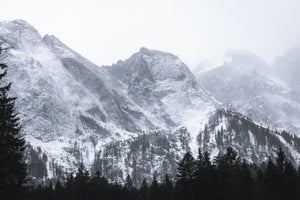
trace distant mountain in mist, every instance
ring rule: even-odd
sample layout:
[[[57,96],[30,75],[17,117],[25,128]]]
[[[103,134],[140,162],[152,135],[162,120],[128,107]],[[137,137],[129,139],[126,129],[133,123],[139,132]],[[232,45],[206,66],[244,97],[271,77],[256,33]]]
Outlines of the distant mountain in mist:
[[[297,74],[300,68],[299,60],[297,56],[297,50],[299,53],[299,47],[291,50],[285,55],[277,59],[274,65],[270,66],[265,63],[262,59],[250,53],[243,51],[233,51],[229,52],[230,62],[226,62],[221,66],[204,72],[197,75],[197,78],[201,86],[211,93],[217,100],[224,104],[233,106],[238,111],[250,117],[255,121],[265,126],[269,126],[277,129],[286,130],[293,134],[300,135],[300,100]]]

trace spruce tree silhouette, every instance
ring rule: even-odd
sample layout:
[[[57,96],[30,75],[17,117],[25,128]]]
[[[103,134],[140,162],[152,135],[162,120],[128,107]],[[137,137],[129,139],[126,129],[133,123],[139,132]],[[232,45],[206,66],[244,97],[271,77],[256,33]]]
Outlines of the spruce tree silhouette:
[[[25,148],[25,142],[23,138],[20,134],[20,128],[19,119],[14,109],[15,105],[15,99],[8,96],[8,92],[11,86],[11,82],[6,84],[2,82],[2,78],[6,75],[7,71],[7,64],[0,64],[0,195],[1,199],[23,199],[24,191],[25,190],[24,185],[26,182],[27,171],[26,170],[26,165],[23,159],[23,155]],[[3,50],[0,46],[0,54],[2,54]]]
[[[194,183],[196,176],[196,170],[197,166],[195,160],[190,152],[187,152],[184,156],[180,163],[178,164],[177,173],[177,174],[176,191],[179,199],[183,199],[187,200],[190,199],[194,199],[194,193],[195,193],[193,189]]]
[[[139,199],[144,200],[149,200],[150,198],[149,192],[149,188],[146,180],[144,178],[141,185],[141,186],[139,190]]]

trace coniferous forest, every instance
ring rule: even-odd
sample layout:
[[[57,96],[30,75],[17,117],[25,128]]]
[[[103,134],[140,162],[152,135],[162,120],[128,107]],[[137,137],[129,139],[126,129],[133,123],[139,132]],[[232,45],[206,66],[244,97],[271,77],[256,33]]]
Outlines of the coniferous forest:
[[[213,199],[231,200],[240,199],[249,199],[261,200],[270,199],[274,200],[291,199],[300,199],[300,169],[296,170],[292,164],[281,149],[277,154],[276,160],[269,159],[267,163],[264,163],[259,166],[251,164],[237,156],[237,152],[232,148],[228,147],[227,151],[223,156],[218,156],[211,162],[208,152],[202,153],[199,149],[199,156],[195,159],[188,151],[178,165],[177,176],[173,179],[167,174],[162,182],[158,182],[155,175],[150,183],[144,180],[138,188],[134,187],[130,176],[128,175],[123,185],[116,182],[109,183],[105,177],[102,177],[99,171],[92,175],[86,169],[82,164],[75,175],[70,174],[64,183],[59,181],[55,183],[50,182],[45,186],[41,185],[37,187],[28,187],[27,193],[25,194],[27,199],[71,199],[78,200],[89,199],[94,200],[98,199],[149,200],[164,200]]]
[[[10,98],[7,94],[11,85],[10,83],[3,85],[1,81],[0,90],[0,184],[0,199],[7,200],[23,199],[34,200],[65,200],[69,199],[76,200],[128,200],[192,200],[196,199],[223,200],[245,200],[249,199],[258,200],[264,200],[268,199],[277,200],[289,200],[300,199],[300,168],[296,169],[292,162],[288,158],[280,147],[274,160],[270,158],[267,162],[259,165],[248,163],[246,160],[239,157],[237,152],[233,148],[229,146],[224,154],[211,159],[209,152],[203,152],[199,149],[198,157],[194,158],[189,151],[186,153],[181,161],[177,164],[177,173],[176,177],[171,177],[166,173],[164,180],[158,181],[155,174],[150,182],[145,179],[139,187],[135,187],[129,174],[124,183],[110,182],[98,171],[94,174],[90,174],[88,170],[82,165],[78,169],[77,174],[69,174],[65,180],[59,180],[55,182],[50,181],[46,184],[34,185],[29,183],[26,171],[26,165],[23,159],[25,144],[24,140],[20,134],[20,128],[19,119],[15,111],[14,106],[15,98]],[[7,66],[1,63],[0,80],[5,76]]]

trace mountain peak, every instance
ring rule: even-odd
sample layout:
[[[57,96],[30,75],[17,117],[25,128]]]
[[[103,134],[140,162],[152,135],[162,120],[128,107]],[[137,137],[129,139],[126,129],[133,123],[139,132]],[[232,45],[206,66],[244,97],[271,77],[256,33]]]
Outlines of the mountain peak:
[[[159,50],[151,49],[145,47],[141,47],[137,53],[135,54],[141,55],[152,56],[150,57],[157,56],[163,56],[167,57],[167,56],[174,59],[174,60],[179,59],[178,56],[175,55],[171,53]]]
[[[182,62],[178,57],[170,53],[156,50],[151,50],[144,47],[141,47],[139,51],[131,56],[131,57],[123,61],[119,61],[111,70],[115,73],[119,74],[121,69],[124,73],[119,75],[124,78],[123,75],[128,74],[125,76],[137,75],[141,78],[146,76],[150,80],[158,80],[160,81],[168,79],[177,80],[187,80],[194,79],[192,74],[187,65]],[[126,72],[125,74],[124,69]]]
[[[43,40],[47,45],[48,46],[61,46],[68,49],[70,48],[68,47],[55,36],[54,35],[50,35],[46,34],[43,38]]]
[[[139,51],[139,53],[143,54],[147,54],[145,55],[150,54],[151,49],[150,51],[149,49],[145,47],[141,47]]]
[[[0,24],[1,26],[14,27],[12,26],[17,27],[19,27],[21,30],[21,28],[24,29],[31,29],[37,31],[32,25],[25,20],[21,19],[15,19],[17,20],[13,20],[1,21]]]
[[[25,20],[17,19],[19,20],[7,21],[1,21],[0,24],[0,39],[4,41],[10,45],[15,48],[20,48],[25,44],[34,44],[39,43],[42,39],[41,35],[39,33],[33,26],[26,21]]]

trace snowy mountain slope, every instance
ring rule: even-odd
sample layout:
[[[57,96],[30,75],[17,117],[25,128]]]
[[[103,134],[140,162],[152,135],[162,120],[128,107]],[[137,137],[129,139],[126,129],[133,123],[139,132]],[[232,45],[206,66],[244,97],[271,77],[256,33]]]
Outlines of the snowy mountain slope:
[[[299,138],[291,136],[290,134],[284,131],[280,132],[271,130],[268,128],[258,125],[249,118],[239,113],[232,109],[223,108],[217,110],[214,114],[209,117],[209,120],[204,129],[200,133],[198,137],[199,146],[212,152],[216,155],[220,152],[225,152],[227,146],[231,146],[238,151],[239,156],[243,157],[249,161],[257,163],[266,162],[269,156],[273,157],[275,156],[279,146],[281,146],[285,151],[290,160],[298,164],[300,160],[300,142]]]
[[[119,126],[118,128],[131,132],[141,131],[141,130],[158,127],[158,122],[148,120],[152,117],[144,114],[143,110],[127,97],[127,91],[123,84],[116,79],[110,77],[107,73],[97,66],[76,53],[67,47],[56,38],[53,36],[49,36],[45,35],[44,40],[48,47],[60,60],[64,67],[78,83],[88,90],[96,99],[98,103],[97,107],[101,108],[99,113],[98,108],[93,108],[92,112],[97,115],[102,116],[102,121],[106,123],[107,122],[113,123]]]
[[[199,146],[208,150],[214,155],[226,148],[227,143],[218,146],[217,141],[212,139],[209,146],[199,140],[205,129],[205,124],[209,123],[209,117],[214,116],[216,109],[222,105],[209,94],[198,82],[187,66],[177,57],[169,53],[143,48],[128,59],[112,66],[100,67],[92,63],[65,45],[54,36],[47,35],[42,38],[36,29],[22,20],[0,22],[0,39],[11,47],[8,53],[1,55],[1,62],[5,62],[9,67],[7,80],[13,82],[11,94],[17,96],[16,106],[22,120],[23,127],[22,131],[28,144],[26,155],[30,173],[33,177],[41,179],[62,177],[69,172],[74,172],[81,162],[93,171],[99,170],[111,180],[123,181],[127,174],[131,174],[134,179],[135,184],[139,184],[143,177],[149,178],[156,172],[160,178],[167,172],[174,175],[177,163],[186,151],[191,151],[196,155]],[[298,159],[298,147],[295,138],[282,138],[281,143],[276,141],[268,146],[262,146],[256,151],[265,152],[264,157],[268,154],[270,145],[275,150],[278,144],[283,144],[287,148],[294,160]],[[256,144],[250,143],[254,150]],[[214,135],[214,128],[209,133]],[[292,141],[290,145],[287,141]]]
[[[112,81],[105,80],[111,78],[101,71],[96,72],[97,68],[87,61],[71,51],[67,48],[61,47],[64,52],[60,52],[65,60],[53,53],[47,42],[38,33],[35,29],[25,22],[19,20],[11,22],[1,22],[1,38],[12,46],[12,50],[2,60],[9,65],[9,72],[6,78],[14,83],[12,87],[12,91],[18,98],[16,105],[24,126],[23,130],[26,135],[26,139],[35,150],[39,147],[48,156],[48,162],[47,167],[52,164],[52,160],[59,165],[64,167],[64,170],[74,170],[76,164],[83,161],[89,167],[94,159],[95,145],[107,140],[111,141],[116,132],[121,132],[123,138],[134,133],[135,131],[145,129],[151,129],[155,127],[133,102],[124,95],[124,90],[116,80]],[[80,159],[71,153],[78,148],[80,151]],[[50,177],[52,173],[47,173]],[[126,111],[123,110],[126,105]],[[117,88],[117,91],[112,88]]]
[[[107,131],[95,121],[90,122],[86,112],[94,102],[93,96],[86,98],[90,105],[86,104],[82,105],[76,103],[81,99],[85,101],[86,94],[85,89],[74,81],[68,72],[64,69],[62,64],[44,43],[42,38],[35,29],[23,21],[1,22],[1,37],[13,47],[3,60],[9,65],[8,79],[13,82],[12,92],[18,96],[16,105],[24,126],[22,130],[26,136],[26,139],[35,151],[39,148],[48,157],[47,161],[48,175],[49,177],[53,176],[50,169],[54,162],[64,168],[64,170],[74,169],[73,164],[80,162],[71,153],[67,153],[68,149],[72,149],[77,140],[86,140],[86,144],[80,147],[83,151],[92,152],[92,144],[87,133],[98,131],[97,137],[106,137],[110,133]],[[86,163],[89,163],[91,157],[84,157]],[[75,91],[70,96],[69,91]]]
[[[227,105],[230,104],[238,111],[243,113],[257,122],[276,129],[287,130],[293,134],[300,135],[300,106],[299,102],[295,96],[298,96],[286,82],[273,75],[272,68],[265,63],[259,58],[245,52],[234,51],[234,53],[230,53],[230,61],[224,63],[224,65],[204,72],[198,75],[198,79],[201,85],[207,90],[219,101]]]
[[[124,61],[120,61],[115,65],[105,68],[111,75],[120,80],[128,87],[128,96],[141,107],[146,107],[148,112],[155,116],[157,118],[161,118],[172,127],[180,125],[186,126],[191,133],[194,141],[195,142],[196,135],[199,130],[199,123],[204,121],[208,114],[214,110],[220,104],[204,90],[200,87],[195,78],[187,66],[179,60],[179,58],[169,53],[141,48],[139,52],[133,55],[128,59]],[[192,149],[196,151],[196,146]]]
[[[135,186],[140,186],[143,177],[150,181],[153,174],[156,174],[158,180],[163,181],[165,172],[174,177],[176,176],[176,163],[178,163],[186,151],[191,151],[193,147],[191,145],[192,135],[186,127],[181,127],[173,131],[157,131],[141,134],[128,140],[113,142],[105,146],[102,152],[98,153],[92,170],[99,170],[110,180],[122,180],[125,174],[130,174],[133,180]],[[239,156],[251,162],[259,163],[267,161],[268,157],[274,158],[280,146],[283,148],[289,158],[294,164],[299,163],[300,159],[300,138],[294,137],[286,132],[273,131],[268,128],[260,126],[247,117],[231,109],[225,108],[221,108],[212,113],[209,118],[205,120],[203,128],[200,129],[197,136],[197,144],[203,151],[207,150],[210,154],[212,160],[220,154],[225,153],[228,146],[232,146],[237,151]],[[122,166],[123,171],[118,167]]]
[[[169,67],[174,67],[173,77],[164,77],[163,74],[168,75],[167,71],[161,74],[158,64],[150,72],[156,75],[154,81],[161,80],[150,86],[155,88],[155,93],[151,94],[152,88],[150,92],[150,98],[145,93],[138,96],[138,92],[146,89],[132,80],[132,83],[121,81],[105,69],[99,67],[84,58],[66,46],[53,36],[46,35],[43,39],[36,30],[26,22],[21,20],[0,22],[0,34],[3,41],[11,46],[9,53],[3,56],[2,60],[9,65],[8,80],[13,82],[12,95],[18,96],[16,105],[24,126],[22,130],[30,147],[28,153],[29,166],[32,174],[46,175],[51,178],[56,176],[57,171],[73,171],[81,161],[90,168],[93,164],[96,154],[107,144],[113,141],[126,140],[141,132],[156,130],[171,130],[187,122],[191,114],[198,118],[193,121],[201,121],[210,111],[214,109],[215,103],[205,92],[201,91],[188,68],[177,58],[169,53]],[[36,169],[33,162],[40,162],[45,170]],[[194,132],[193,144],[196,144],[196,135],[199,127]],[[152,103],[140,103],[151,99]],[[191,128],[196,125],[190,123]],[[160,62],[158,57],[156,62]]]
[[[134,186],[139,186],[145,177],[149,182],[155,174],[158,180],[163,180],[165,174],[167,173],[173,177],[176,176],[177,163],[181,160],[185,152],[191,150],[189,146],[190,139],[190,134],[184,126],[173,131],[154,131],[141,134],[128,140],[113,142],[106,145],[102,152],[99,152],[92,168],[93,171],[97,170],[101,171],[103,175],[112,181],[116,180],[123,181],[127,174],[130,174],[133,180]]]

